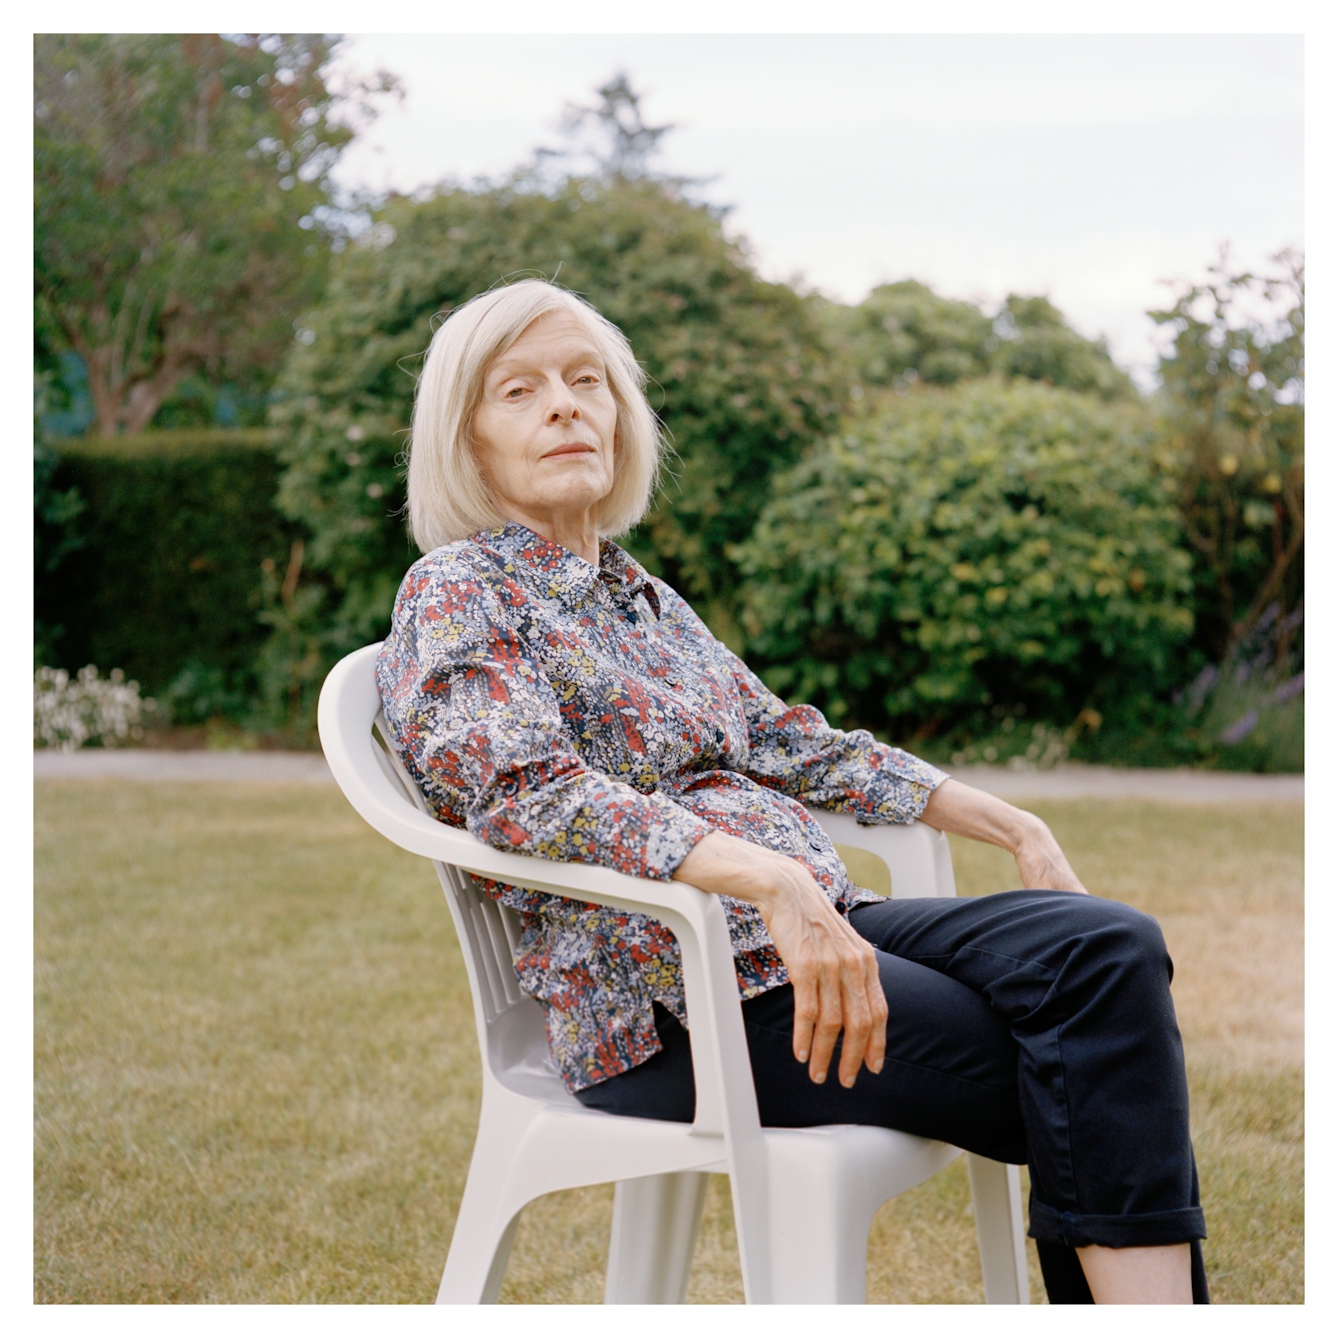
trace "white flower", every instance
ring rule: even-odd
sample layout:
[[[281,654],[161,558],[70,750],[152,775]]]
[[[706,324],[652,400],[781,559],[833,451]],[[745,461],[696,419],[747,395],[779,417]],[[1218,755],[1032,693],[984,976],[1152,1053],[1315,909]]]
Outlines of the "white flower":
[[[99,679],[97,667],[90,665],[79,670],[73,681],[67,671],[43,666],[36,670],[34,684],[34,745],[71,751],[91,742],[113,747],[143,736],[142,719],[155,705],[153,699],[140,699],[138,682],[127,681],[122,670],[113,668],[108,679]]]

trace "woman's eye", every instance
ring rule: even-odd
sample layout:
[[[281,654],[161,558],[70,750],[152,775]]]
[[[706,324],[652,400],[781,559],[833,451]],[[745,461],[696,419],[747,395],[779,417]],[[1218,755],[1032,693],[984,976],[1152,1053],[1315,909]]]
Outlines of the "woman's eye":
[[[518,399],[524,392],[524,387],[514,387],[506,392],[506,398],[511,399]]]

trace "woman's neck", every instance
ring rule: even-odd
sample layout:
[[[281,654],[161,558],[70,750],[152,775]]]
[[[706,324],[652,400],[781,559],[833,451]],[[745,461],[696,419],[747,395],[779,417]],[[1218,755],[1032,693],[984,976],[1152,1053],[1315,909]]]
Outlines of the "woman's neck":
[[[593,507],[576,515],[532,515],[521,513],[518,509],[510,508],[504,514],[506,519],[524,525],[542,537],[567,549],[593,566],[599,566],[600,540]]]

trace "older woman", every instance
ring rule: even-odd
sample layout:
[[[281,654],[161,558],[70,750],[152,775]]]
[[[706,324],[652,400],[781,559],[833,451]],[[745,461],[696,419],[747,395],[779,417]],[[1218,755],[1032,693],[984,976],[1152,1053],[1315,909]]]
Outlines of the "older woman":
[[[661,441],[643,393],[644,378],[623,335],[576,296],[531,279],[475,297],[436,331],[417,392],[408,475],[411,526],[424,555],[405,576],[377,675],[398,750],[439,817],[507,850],[601,864],[641,877],[684,880],[725,900],[761,1119],[769,1127],[866,1122],[933,1137],[996,1159],[1030,1164],[1031,1224],[1052,1301],[1206,1301],[1199,1242],[1205,1233],[1189,1136],[1183,1056],[1169,991],[1171,967],[1157,923],[1126,906],[1088,896],[1045,823],[869,736],[832,729],[815,708],[782,703],[709,631],[682,598],[610,540],[642,518],[656,481]],[[656,920],[497,884],[488,891],[519,913],[524,929],[515,965],[523,988],[543,1005],[553,1062],[579,1101],[613,1113],[691,1121],[694,1093],[681,968],[674,939]],[[890,900],[856,886],[805,804],[848,812],[867,823],[920,821],[1009,849],[1027,889],[972,900]]]

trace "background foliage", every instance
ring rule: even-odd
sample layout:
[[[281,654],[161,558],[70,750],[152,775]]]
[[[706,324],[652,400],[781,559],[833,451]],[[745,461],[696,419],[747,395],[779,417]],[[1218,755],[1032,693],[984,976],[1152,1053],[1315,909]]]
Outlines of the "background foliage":
[[[918,390],[858,422],[776,481],[772,500],[737,556],[749,580],[745,618],[751,656],[780,692],[824,706],[834,718],[911,739],[978,733],[996,706],[1013,718],[1065,722],[1134,714],[1160,691],[1174,686],[1175,649],[1191,632],[1189,557],[1179,548],[1173,460],[1157,443],[1151,416],[1140,404],[1114,405],[1047,385],[976,378],[947,389]]]
[[[1104,399],[1133,397],[1134,389],[1127,376],[1114,365],[1103,341],[1089,341],[1073,330],[1047,298],[1009,295],[993,318],[972,302],[942,298],[922,283],[908,280],[876,287],[863,302],[850,308],[833,302],[822,309],[826,325],[848,349],[863,385],[904,390],[918,383],[945,385],[995,372],[1097,394]]]
[[[1161,361],[1165,426],[1173,447],[1182,453],[1180,504],[1194,567],[1198,616],[1196,642],[1211,661],[1223,660],[1254,630],[1267,607],[1276,601],[1285,615],[1301,606],[1304,529],[1304,267],[1300,255],[1284,251],[1272,276],[1233,273],[1225,255],[1210,269],[1207,283],[1183,286],[1171,308],[1151,314],[1173,338],[1171,350]]]
[[[317,235],[329,172],[352,132],[331,120],[332,100],[321,75],[332,45],[322,36],[38,34],[35,39],[34,179],[36,316],[40,355],[50,362],[64,350],[77,353],[86,376],[98,434],[143,430],[182,381],[193,373],[248,381],[286,350],[294,314],[320,291],[327,250]]]
[[[327,300],[306,319],[312,337],[295,348],[279,384],[274,419],[282,431],[287,470],[279,500],[287,514],[312,529],[310,565],[323,584],[321,661],[303,686],[313,691],[330,657],[384,634],[397,585],[415,554],[398,513],[403,501],[401,466],[416,372],[439,315],[518,272],[557,275],[624,330],[651,378],[650,397],[673,441],[671,475],[656,507],[633,541],[635,551],[697,602],[717,629],[729,637],[737,580],[727,547],[753,527],[772,471],[796,460],[803,445],[835,424],[845,384],[826,349],[812,303],[787,287],[759,280],[710,209],[683,200],[659,183],[615,177],[574,179],[546,192],[532,178],[485,190],[448,189],[424,201],[396,200],[378,213],[367,241],[334,259]]]
[[[913,279],[881,286],[853,308],[760,277],[723,212],[696,201],[693,181],[657,172],[653,158],[670,126],[648,126],[624,76],[563,113],[566,141],[502,181],[455,184],[373,205],[333,198],[327,174],[349,133],[324,80],[328,38],[51,37],[38,39],[35,519],[38,661],[125,669],[186,723],[220,719],[311,740],[316,692],[328,666],[346,650],[385,634],[396,586],[416,554],[402,521],[403,461],[417,369],[437,321],[474,295],[522,274],[543,274],[584,295],[630,336],[675,452],[653,512],[626,544],[694,602],[718,635],[754,659],[779,689],[936,756],[1046,765],[1067,755],[1296,770],[1303,760],[1304,277],[1301,256],[1283,252],[1266,275],[1237,273],[1224,253],[1204,284],[1182,286],[1162,312],[1161,388],[1147,396],[1044,297],[1013,293],[996,309],[942,297]],[[150,434],[119,436],[111,453],[51,440],[85,429],[105,435],[151,420]],[[269,420],[274,436],[199,435],[188,430]]]
[[[258,659],[268,632],[259,617],[274,599],[295,552],[301,552],[301,531],[272,507],[281,469],[268,434],[264,429],[229,433],[198,431],[56,443],[47,496],[78,497],[81,506],[69,529],[65,553],[37,573],[35,604],[38,627],[46,632],[42,658],[57,665],[116,667],[165,705],[179,724],[203,723],[216,716],[244,719],[254,714]]]

